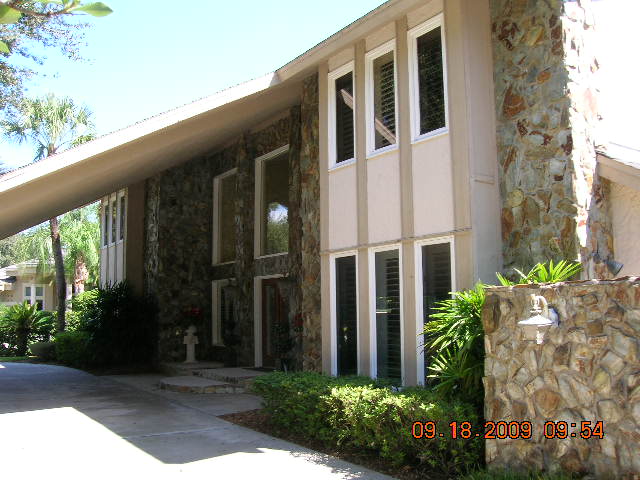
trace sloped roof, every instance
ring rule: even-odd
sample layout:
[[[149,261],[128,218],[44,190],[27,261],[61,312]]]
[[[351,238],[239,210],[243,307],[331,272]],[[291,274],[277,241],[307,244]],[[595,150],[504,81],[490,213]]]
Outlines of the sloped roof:
[[[619,144],[613,143],[609,143],[608,145],[598,148],[597,152],[598,166],[600,175],[615,182],[635,189],[640,190],[640,150]]]

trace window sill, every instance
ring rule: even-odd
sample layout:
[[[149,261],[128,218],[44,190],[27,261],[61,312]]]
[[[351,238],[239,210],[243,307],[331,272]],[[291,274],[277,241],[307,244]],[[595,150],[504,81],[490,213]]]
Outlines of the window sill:
[[[235,260],[230,261],[218,263],[216,262],[212,263],[212,266],[216,267],[230,265],[235,263]]]
[[[336,164],[329,168],[329,172],[332,172],[354,164],[356,163],[356,159],[352,157],[352,159],[341,162]]]
[[[397,144],[393,144],[395,145],[390,145],[386,147],[381,148],[369,153],[367,156],[367,160],[368,160],[383,156],[386,154],[394,152],[398,150],[399,149]]]
[[[437,130],[432,131],[421,135],[413,139],[412,145],[423,143],[430,140],[438,138],[443,136],[448,135],[449,132],[448,127],[444,127]]]
[[[288,255],[288,252],[283,252],[279,253],[271,254],[267,255],[263,255],[254,257],[254,260],[258,260],[263,259],[275,257],[286,255]]]

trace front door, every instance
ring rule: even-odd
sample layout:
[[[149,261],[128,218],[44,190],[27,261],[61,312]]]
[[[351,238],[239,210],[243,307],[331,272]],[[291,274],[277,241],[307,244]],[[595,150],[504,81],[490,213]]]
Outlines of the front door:
[[[286,302],[280,293],[277,283],[277,279],[266,279],[262,281],[262,365],[265,367],[275,367],[275,361],[278,353],[277,350],[278,326],[287,323],[287,313]]]

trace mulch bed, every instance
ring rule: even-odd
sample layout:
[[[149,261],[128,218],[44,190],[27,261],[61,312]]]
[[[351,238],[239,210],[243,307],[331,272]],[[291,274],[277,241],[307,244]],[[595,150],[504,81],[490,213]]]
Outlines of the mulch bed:
[[[334,445],[328,445],[320,441],[280,429],[271,422],[270,417],[263,409],[254,410],[219,416],[224,420],[270,435],[274,437],[294,443],[310,449],[318,451],[367,468],[403,480],[432,479],[442,479],[443,477],[426,472],[422,469],[411,465],[396,467],[379,457],[376,453],[345,448]]]

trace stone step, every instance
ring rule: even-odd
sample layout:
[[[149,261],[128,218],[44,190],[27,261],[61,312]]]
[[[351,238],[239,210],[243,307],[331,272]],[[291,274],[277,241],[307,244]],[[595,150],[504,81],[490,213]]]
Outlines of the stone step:
[[[180,376],[195,375],[198,370],[205,369],[211,369],[223,367],[223,363],[212,361],[205,361],[201,362],[192,363],[176,362],[164,362],[160,364],[160,370],[165,374],[169,376]]]
[[[201,369],[194,374],[200,377],[219,381],[248,388],[255,378],[268,372],[254,370],[239,367],[225,368]]]
[[[187,375],[183,376],[165,377],[159,381],[159,388],[182,393],[197,393],[201,394],[228,393],[244,393],[244,387],[239,385],[234,385],[224,382],[192,375]]]

